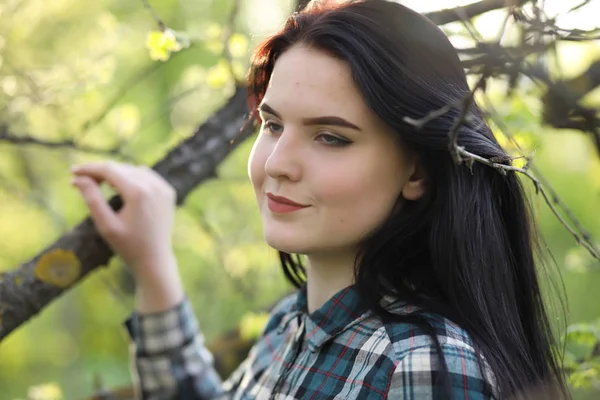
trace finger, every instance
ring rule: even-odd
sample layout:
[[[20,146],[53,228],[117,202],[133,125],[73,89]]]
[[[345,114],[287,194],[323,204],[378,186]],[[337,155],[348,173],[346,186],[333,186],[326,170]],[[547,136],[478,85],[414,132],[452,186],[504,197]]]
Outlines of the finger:
[[[96,181],[88,176],[76,176],[71,183],[79,189],[86,204],[90,212],[91,217],[97,228],[100,233],[106,236],[110,236],[121,230],[121,222],[117,214],[112,209],[104,198]]]
[[[137,183],[145,189],[153,192],[151,193],[164,193],[174,198],[176,195],[175,189],[170,182],[169,182],[157,172],[148,166],[141,166],[137,167],[131,166],[136,171],[132,172],[135,174]]]
[[[72,172],[77,176],[86,176],[91,178],[98,182],[104,181],[117,190],[125,200],[126,199],[130,190],[136,183],[136,178],[132,172],[132,167],[125,164],[121,164],[114,162],[102,162],[98,163],[92,163],[71,167]]]

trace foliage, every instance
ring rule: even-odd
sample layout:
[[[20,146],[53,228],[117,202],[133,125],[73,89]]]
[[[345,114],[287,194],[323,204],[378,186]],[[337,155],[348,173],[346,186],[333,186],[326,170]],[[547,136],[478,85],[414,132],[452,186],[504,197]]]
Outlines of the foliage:
[[[582,323],[569,326],[565,335],[567,344],[571,349],[567,353],[565,367],[569,373],[569,381],[575,388],[596,389],[600,389],[600,319],[594,323]]]
[[[153,5],[167,26],[159,27],[140,2],[8,0],[0,3],[0,127],[7,126],[17,138],[32,137],[41,142],[70,141],[71,145],[56,148],[0,142],[0,271],[8,271],[68,230],[85,216],[85,207],[69,183],[69,165],[83,161],[110,158],[145,164],[154,162],[214,112],[232,90],[235,79],[243,77],[251,45],[290,13],[291,2],[251,0],[240,5],[233,30],[230,15],[234,1],[164,0]],[[251,144],[248,140],[219,168],[217,178],[196,189],[177,212],[174,236],[175,249],[188,292],[209,341],[217,341],[221,334],[239,325],[244,339],[254,338],[266,321],[263,311],[290,290],[280,273],[276,254],[264,245],[252,189],[246,179],[246,163]],[[83,397],[95,389],[94,377],[99,374],[105,387],[129,386],[127,339],[121,324],[132,308],[131,275],[118,259],[79,285],[0,345],[0,384],[5,398],[54,399]],[[492,79],[487,95],[511,135],[490,121],[500,141],[517,154],[535,152],[535,164],[595,238],[600,238],[600,220],[596,207],[600,189],[600,162],[589,138],[576,131],[558,131],[539,124],[542,93],[531,84],[518,87],[513,97],[506,99],[506,79]],[[599,391],[600,362],[597,351],[600,323],[595,321],[600,314],[598,263],[577,245],[538,197],[533,197],[540,228],[562,274],[569,306],[566,369],[578,398],[593,398]],[[560,45],[556,59],[580,60],[569,65],[567,73],[575,76],[600,54],[598,43]],[[459,24],[448,27],[457,42],[465,33]],[[600,92],[595,91],[585,100],[590,104],[600,104]],[[270,13],[256,12],[268,2]],[[556,296],[549,280],[547,296]],[[559,321],[556,330],[566,332]]]

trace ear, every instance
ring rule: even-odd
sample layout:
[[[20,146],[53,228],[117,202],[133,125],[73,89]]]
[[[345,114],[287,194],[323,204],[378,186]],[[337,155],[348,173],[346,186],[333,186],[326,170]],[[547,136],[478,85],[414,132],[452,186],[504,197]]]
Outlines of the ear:
[[[404,199],[414,201],[420,199],[424,195],[426,187],[426,176],[425,171],[420,162],[417,159],[413,165],[413,170],[411,174],[408,179],[403,186],[401,194]]]

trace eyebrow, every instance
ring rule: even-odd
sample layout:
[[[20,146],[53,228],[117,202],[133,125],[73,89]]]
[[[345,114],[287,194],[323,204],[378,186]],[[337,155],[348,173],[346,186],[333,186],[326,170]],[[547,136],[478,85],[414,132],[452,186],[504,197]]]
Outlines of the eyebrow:
[[[354,129],[354,130],[361,131],[361,129],[356,125],[340,117],[336,116],[322,116],[320,117],[306,118],[302,120],[304,125],[325,125],[336,126]],[[262,103],[259,107],[259,111],[264,112],[271,114],[280,119],[282,118],[279,113],[266,103]]]

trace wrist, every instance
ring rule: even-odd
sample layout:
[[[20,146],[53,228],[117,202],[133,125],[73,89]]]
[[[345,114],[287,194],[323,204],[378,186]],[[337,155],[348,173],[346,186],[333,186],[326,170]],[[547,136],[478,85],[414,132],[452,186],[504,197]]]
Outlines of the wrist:
[[[154,255],[143,260],[137,260],[129,264],[138,286],[147,287],[160,287],[162,282],[168,283],[176,281],[179,276],[179,272],[175,255],[171,253],[168,254]]]
[[[162,282],[157,285],[152,285],[146,284],[137,286],[135,294],[135,307],[137,312],[141,314],[146,314],[162,312],[172,308],[183,301],[185,293],[180,281],[179,279],[177,282]]]
[[[137,271],[142,271],[136,278],[136,293],[135,300],[137,312],[143,314],[160,312],[165,311],[177,305],[183,300],[185,295],[179,272],[173,258],[173,261],[165,262],[160,265],[156,265],[157,268],[150,268],[153,266],[147,265]]]

